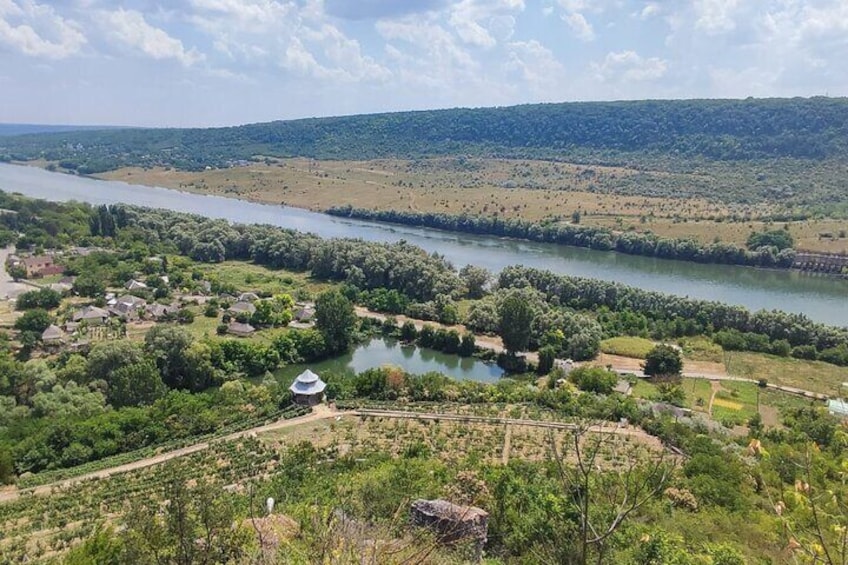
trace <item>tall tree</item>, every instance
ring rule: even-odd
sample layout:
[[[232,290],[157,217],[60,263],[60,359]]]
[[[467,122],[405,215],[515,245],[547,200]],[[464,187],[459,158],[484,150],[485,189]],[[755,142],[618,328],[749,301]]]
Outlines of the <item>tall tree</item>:
[[[644,373],[649,376],[661,378],[675,378],[680,376],[683,368],[683,362],[679,350],[669,345],[661,344],[654,347],[647,355],[644,366]]]
[[[352,341],[356,322],[356,317],[353,305],[346,297],[336,290],[331,290],[320,295],[316,301],[315,317],[316,321],[316,326],[323,336],[327,349],[331,353],[338,353],[346,350]]]
[[[508,352],[513,353],[526,350],[528,346],[531,333],[531,326],[534,316],[533,309],[527,300],[519,293],[514,291],[509,293],[504,297],[499,306],[499,332],[503,340],[504,345]]]

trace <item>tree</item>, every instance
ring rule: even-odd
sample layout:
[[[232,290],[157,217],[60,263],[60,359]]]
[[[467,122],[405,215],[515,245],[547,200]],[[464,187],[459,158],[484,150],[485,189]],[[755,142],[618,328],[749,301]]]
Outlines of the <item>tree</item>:
[[[177,326],[163,326],[159,325],[149,330],[145,336],[145,349],[155,362],[165,384],[171,389],[183,389],[196,392],[209,387],[214,379],[214,371],[209,360],[211,355],[205,355],[203,349],[195,347],[195,341],[192,335],[184,328]]]
[[[22,265],[14,265],[8,264],[6,267],[7,273],[16,281],[22,280],[27,278],[27,273],[26,268]]]
[[[563,532],[563,540],[558,539],[553,551],[557,557],[551,561],[585,564],[594,556],[598,564],[602,563],[612,537],[633,513],[662,493],[673,473],[674,465],[666,460],[666,450],[645,454],[635,445],[618,435],[592,432],[589,423],[579,423],[563,446],[558,445],[553,431],[549,435],[550,457],[555,466],[563,494],[563,512],[577,519],[577,533]],[[622,464],[614,471],[602,471],[597,467],[601,458],[610,457],[609,453]],[[575,552],[563,555],[562,551]]]
[[[791,249],[794,245],[794,239],[787,230],[780,229],[760,232],[755,231],[750,234],[746,242],[748,249],[755,250],[765,247],[773,247],[780,251],[787,249]]]
[[[556,356],[556,349],[552,346],[548,345],[539,349],[538,356],[539,359],[537,367],[537,373],[540,375],[546,375],[552,370]]]
[[[347,350],[352,342],[357,318],[352,303],[337,290],[331,290],[321,294],[316,300],[315,315],[316,327],[322,334],[328,353],[339,353]]]
[[[130,341],[121,340],[117,341],[106,341],[96,344],[89,354],[87,364],[87,374],[90,381],[102,380],[110,384],[113,373],[124,367],[139,364],[145,361],[144,353],[139,345]]]
[[[593,392],[599,394],[610,394],[618,381],[618,377],[616,373],[607,370],[601,367],[594,367],[582,366],[574,369],[568,374],[568,380],[573,383],[581,390],[588,392]]]
[[[139,499],[132,507],[125,521],[126,529],[123,535],[125,547],[124,563],[164,563],[183,565],[242,562],[246,557],[251,535],[244,526],[234,526],[237,517],[235,504],[230,500],[222,484],[205,481],[189,487],[182,475],[188,471],[174,467],[164,489],[163,497],[168,503],[161,512],[159,506],[146,499]]]
[[[468,297],[472,299],[480,299],[485,295],[487,286],[491,279],[491,273],[487,270],[483,268],[468,264],[459,271],[460,278],[467,290]]]
[[[26,312],[15,321],[14,328],[22,332],[31,332],[39,335],[53,323],[53,319],[48,312],[40,308],[36,308]]]
[[[652,377],[663,378],[672,378],[679,377],[683,368],[683,361],[679,350],[669,345],[664,344],[660,344],[651,349],[646,357],[644,367],[644,373]]]
[[[151,403],[163,395],[166,389],[156,365],[150,359],[144,359],[141,363],[125,365],[112,372],[107,396],[112,407],[134,406]]]
[[[527,350],[531,333],[531,325],[534,317],[534,313],[528,301],[520,294],[514,291],[507,294],[500,303],[499,310],[499,332],[503,340],[504,345],[507,351],[512,354],[519,351]]]
[[[41,308],[47,310],[58,307],[61,301],[61,294],[54,290],[47,288],[37,290],[29,291],[18,296],[15,302],[15,308],[18,310],[28,310],[36,308]]]
[[[412,342],[417,338],[418,334],[417,330],[414,324],[410,319],[404,322],[401,328],[400,337],[402,341],[408,342]]]
[[[105,285],[102,279],[99,278],[92,274],[84,273],[78,276],[74,281],[71,291],[80,296],[94,298],[102,296],[105,292]]]

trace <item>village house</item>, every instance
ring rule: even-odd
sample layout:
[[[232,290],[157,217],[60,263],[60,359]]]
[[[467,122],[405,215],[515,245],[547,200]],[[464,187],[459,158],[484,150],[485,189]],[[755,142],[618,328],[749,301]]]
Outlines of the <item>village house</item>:
[[[176,304],[166,305],[156,303],[147,305],[146,310],[149,317],[157,321],[176,314],[179,308]]]
[[[249,324],[237,322],[231,322],[227,328],[227,332],[238,337],[247,337],[251,335],[255,332],[255,328]]]
[[[315,313],[315,308],[307,305],[299,309],[294,312],[294,319],[302,323],[311,322],[314,317]]]
[[[72,317],[73,322],[79,323],[84,321],[90,324],[100,325],[101,324],[105,324],[110,315],[109,312],[101,308],[94,306],[86,306],[74,313]]]
[[[137,290],[144,290],[148,288],[148,285],[143,282],[134,279],[130,279],[125,285],[125,288],[130,291]]]
[[[323,399],[326,385],[317,374],[308,369],[297,377],[290,387],[290,390],[294,395],[293,399],[295,403],[307,406],[313,406],[319,404]]]
[[[28,278],[36,278],[58,274],[60,274],[64,271],[64,267],[55,263],[53,255],[35,255],[20,259],[20,264],[24,266]]]
[[[130,319],[137,318],[147,304],[146,300],[130,295],[125,295],[115,299],[115,304],[109,306],[109,312],[116,316],[126,319]]]
[[[41,336],[42,342],[47,346],[55,346],[64,343],[65,334],[60,328],[55,325],[51,325],[45,329]]]
[[[253,304],[249,302],[239,301],[230,306],[229,312],[236,315],[244,313],[251,315],[256,312],[256,308]]]

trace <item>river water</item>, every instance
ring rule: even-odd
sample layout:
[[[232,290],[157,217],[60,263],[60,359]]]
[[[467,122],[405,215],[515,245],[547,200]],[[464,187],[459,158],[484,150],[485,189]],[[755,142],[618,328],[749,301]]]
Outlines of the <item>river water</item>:
[[[528,242],[339,218],[289,207],[260,204],[214,196],[201,195],[160,188],[78,177],[30,167],[0,164],[0,190],[56,201],[76,200],[96,204],[124,203],[193,213],[245,223],[266,223],[313,233],[323,237],[356,237],[372,241],[407,241],[429,251],[441,253],[457,267],[470,263],[498,272],[507,265],[520,264],[570,275],[615,281],[649,290],[740,305],[752,310],[773,309],[802,313],[816,321],[843,326],[848,324],[848,281],[779,270],[767,270],[725,265],[708,265],[636,256],[542,243]]]
[[[505,372],[495,364],[490,364],[471,357],[465,358],[411,345],[404,345],[396,340],[385,338],[375,338],[342,356],[314,363],[298,365],[290,365],[280,368],[276,373],[282,382],[289,383],[304,370],[308,368],[321,375],[328,373],[351,375],[357,374],[369,369],[389,365],[400,367],[410,374],[440,373],[458,380],[471,380],[483,382],[496,382]]]

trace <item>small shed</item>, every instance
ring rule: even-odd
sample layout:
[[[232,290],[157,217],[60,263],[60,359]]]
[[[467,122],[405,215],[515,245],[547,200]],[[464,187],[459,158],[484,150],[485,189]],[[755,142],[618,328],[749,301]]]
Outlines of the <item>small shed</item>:
[[[57,325],[51,325],[45,329],[41,336],[42,342],[46,345],[61,345],[64,341],[65,334]]]
[[[308,406],[313,406],[320,403],[324,396],[324,392],[326,385],[317,374],[308,369],[297,377],[290,387],[290,391],[293,393],[295,403]]]

